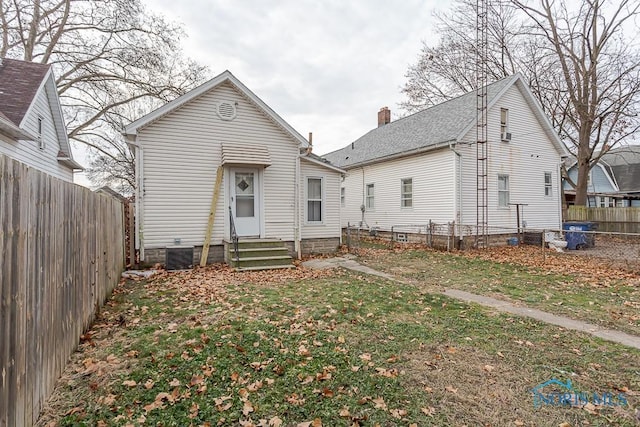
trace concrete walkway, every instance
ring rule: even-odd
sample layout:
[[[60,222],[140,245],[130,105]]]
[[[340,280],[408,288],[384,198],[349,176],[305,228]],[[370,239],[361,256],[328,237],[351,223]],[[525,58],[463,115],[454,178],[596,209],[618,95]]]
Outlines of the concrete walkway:
[[[557,315],[490,297],[475,294],[455,289],[448,288],[440,291],[443,295],[469,303],[474,303],[500,311],[526,317],[565,328],[587,333],[600,338],[640,350],[640,337],[570,318]],[[372,269],[357,262],[354,256],[348,255],[342,257],[309,260],[302,264],[306,267],[320,269],[326,269],[340,267],[359,272],[372,275],[399,282],[404,283],[407,282],[392,275]]]

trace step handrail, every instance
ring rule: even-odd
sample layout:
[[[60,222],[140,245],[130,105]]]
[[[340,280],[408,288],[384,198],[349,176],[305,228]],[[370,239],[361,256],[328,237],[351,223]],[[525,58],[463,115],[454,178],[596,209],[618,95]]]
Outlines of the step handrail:
[[[233,216],[232,208],[233,207],[229,206],[230,231],[230,238],[233,244],[234,251],[235,253],[235,261],[239,263],[239,246],[238,248],[239,237],[237,233]]]

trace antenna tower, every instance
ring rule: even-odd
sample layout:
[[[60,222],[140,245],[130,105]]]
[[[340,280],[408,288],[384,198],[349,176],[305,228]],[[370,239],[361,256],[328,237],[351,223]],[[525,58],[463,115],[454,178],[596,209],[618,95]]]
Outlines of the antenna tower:
[[[487,129],[487,96],[488,74],[487,66],[488,50],[488,0],[476,0],[476,62],[475,66],[476,80],[476,92],[477,124],[476,128],[477,176],[476,245],[477,248],[488,248],[488,152]]]

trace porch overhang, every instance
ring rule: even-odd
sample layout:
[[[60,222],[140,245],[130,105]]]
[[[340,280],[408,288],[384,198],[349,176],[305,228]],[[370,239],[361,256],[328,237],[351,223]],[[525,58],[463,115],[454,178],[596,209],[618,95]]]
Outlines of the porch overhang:
[[[267,146],[261,145],[240,144],[235,143],[231,144],[222,144],[222,165],[250,165],[267,167],[271,165],[270,153]]]

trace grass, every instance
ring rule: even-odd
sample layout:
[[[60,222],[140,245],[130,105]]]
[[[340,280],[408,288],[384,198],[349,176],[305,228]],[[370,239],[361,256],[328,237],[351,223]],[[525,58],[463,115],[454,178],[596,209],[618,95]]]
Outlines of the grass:
[[[541,266],[525,265],[532,252],[526,248],[502,248],[500,262],[476,257],[472,255],[453,254],[419,249],[412,249],[404,251],[364,251],[361,261],[373,267],[417,282],[431,289],[445,287],[454,288],[470,292],[523,303],[528,306],[635,334],[640,336],[640,281],[638,277],[611,278],[609,271],[597,265],[597,261],[578,258],[563,258],[564,263],[554,271]],[[558,273],[571,263],[584,264],[576,273]],[[585,268],[591,268],[590,274],[585,274]],[[514,255],[509,257],[509,251]]]
[[[223,425],[308,426],[513,425],[556,426],[565,421],[571,425],[634,425],[640,387],[640,353],[593,337],[460,303],[419,287],[348,272],[314,273],[303,269],[290,273],[243,274],[210,269],[166,275],[146,282],[129,282],[121,286],[79,348],[61,379],[39,425],[117,425],[208,426]],[[545,406],[535,409],[531,388],[551,378],[571,381],[577,391],[623,393],[629,404],[620,406],[571,407]]]

